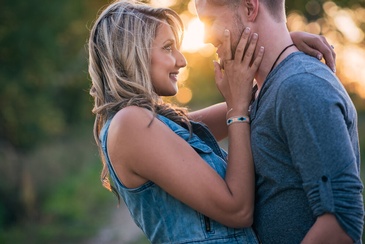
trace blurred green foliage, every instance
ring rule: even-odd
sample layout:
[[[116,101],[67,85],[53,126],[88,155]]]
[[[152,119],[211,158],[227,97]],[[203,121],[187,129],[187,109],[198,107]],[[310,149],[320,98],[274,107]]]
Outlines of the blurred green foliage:
[[[16,180],[25,169],[26,162],[21,162],[17,159],[41,143],[56,136],[60,136],[68,130],[70,125],[91,118],[89,97],[86,91],[88,86],[84,45],[88,30],[86,28],[86,19],[93,19],[88,11],[96,12],[100,5],[94,5],[95,9],[85,9],[86,1],[62,1],[54,2],[42,0],[34,1],[18,1],[3,0],[0,9],[0,105],[0,156],[2,169],[7,167],[8,171],[2,171],[2,180],[11,184],[2,185],[1,194],[20,191],[20,180]],[[18,205],[19,200],[15,200],[14,204],[8,204],[19,210],[23,209]],[[9,170],[13,170],[15,179],[10,178]],[[7,208],[7,216],[12,215]],[[4,220],[0,218],[0,226]],[[12,165],[8,164],[10,158]],[[1,199],[7,199],[4,195]],[[4,208],[3,203],[0,208]]]
[[[42,143],[35,150],[22,155],[18,155],[16,163],[25,164],[23,170],[19,171],[12,169],[9,165],[14,162],[9,162],[8,167],[4,172],[3,160],[1,166],[1,196],[0,205],[6,212],[0,215],[0,243],[75,243],[93,236],[99,230],[100,226],[106,223],[112,209],[116,209],[117,199],[102,187],[99,178],[101,166],[91,132],[92,124],[79,125],[69,131],[59,138]],[[19,187],[14,190],[15,181],[12,179],[19,179]],[[13,205],[8,202],[12,199],[16,199],[11,201]]]
[[[19,150],[33,149],[40,142],[46,138],[62,134],[70,124],[75,123],[81,120],[90,119],[90,100],[87,92],[88,88],[87,70],[84,46],[86,42],[88,31],[87,26],[96,14],[98,8],[102,5],[102,1],[78,1],[66,0],[57,2],[42,0],[32,1],[10,0],[3,0],[0,9],[0,23],[2,23],[0,31],[0,103],[1,107],[0,114],[0,141]]]
[[[68,0],[58,1],[36,0],[32,1],[16,0],[2,0],[0,10],[0,243],[45,243],[74,242],[88,237],[103,222],[109,207],[116,203],[114,196],[103,189],[98,179],[101,166],[92,137],[92,100],[88,93],[90,82],[87,72],[87,54],[86,45],[89,29],[99,9],[110,1],[100,0]],[[186,53],[190,76],[184,85],[198,92],[187,106],[200,108],[223,100],[214,85],[212,57],[204,57],[197,53]],[[315,20],[323,16],[323,10],[313,11],[313,7],[320,7],[325,0],[298,1],[287,1],[287,11],[295,10],[301,13],[309,20]],[[350,93],[359,112],[359,128],[363,159],[365,156],[365,100],[355,93]],[[334,0],[341,7],[365,6],[365,0]],[[186,10],[189,1],[177,1],[173,8],[180,13]]]

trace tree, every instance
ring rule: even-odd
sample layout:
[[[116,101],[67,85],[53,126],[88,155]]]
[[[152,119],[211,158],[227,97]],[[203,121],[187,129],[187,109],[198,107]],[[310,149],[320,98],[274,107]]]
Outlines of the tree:
[[[23,154],[31,150],[44,141],[61,135],[74,124],[83,121],[91,121],[91,109],[92,105],[88,94],[89,82],[87,74],[87,58],[85,46],[88,34],[87,26],[92,24],[88,21],[94,18],[95,14],[104,1],[75,1],[71,0],[57,1],[38,0],[34,1],[12,0],[3,0],[0,9],[0,23],[4,23],[0,29],[0,162],[0,179],[11,184],[0,184],[0,214],[0,226],[16,220],[25,213],[26,204],[20,195],[27,180],[24,181],[26,161],[21,160]],[[37,198],[37,188],[34,194]]]

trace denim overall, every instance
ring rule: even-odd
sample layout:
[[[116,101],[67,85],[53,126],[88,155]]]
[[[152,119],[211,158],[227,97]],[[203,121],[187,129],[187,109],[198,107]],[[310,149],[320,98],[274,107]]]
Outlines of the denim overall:
[[[108,156],[107,145],[107,139],[108,131],[111,120],[110,118],[102,129],[100,136],[103,152],[106,158],[111,180],[120,195],[128,208],[133,219],[139,228],[141,228],[151,243],[216,243],[258,243],[255,234],[251,228],[236,229],[227,227],[201,214],[173,197],[167,193],[157,185],[150,181],[137,188],[126,188],[118,178],[115,172]],[[225,159],[228,153],[221,149],[211,133],[204,125],[192,122],[193,132],[191,137],[188,130],[163,116],[158,115],[157,118],[192,146],[195,150],[223,179],[225,177],[226,165]]]

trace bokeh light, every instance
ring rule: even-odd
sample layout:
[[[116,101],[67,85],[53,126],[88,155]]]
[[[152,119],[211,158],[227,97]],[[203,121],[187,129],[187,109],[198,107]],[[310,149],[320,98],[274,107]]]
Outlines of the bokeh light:
[[[334,21],[336,26],[344,35],[350,42],[355,43],[360,43],[364,38],[364,34],[361,29],[357,27],[351,15],[351,12],[344,10],[340,10],[334,17]]]
[[[365,25],[365,9],[360,7],[356,7],[352,9],[338,7],[335,2],[328,1],[323,4],[324,16],[314,22],[309,22],[304,15],[296,11],[289,13],[287,20],[288,20],[288,27],[290,31],[306,31],[311,33],[324,35],[329,43],[335,47],[336,57],[337,75],[348,90],[349,92],[358,94],[360,97],[365,98],[365,49],[364,42],[365,36],[364,32],[361,28]],[[308,2],[306,7],[307,11],[314,10],[314,4],[311,0],[312,3]],[[309,14],[315,14],[313,12]]]
[[[198,51],[205,46],[204,41],[204,25],[203,23],[199,21],[199,19],[195,17],[195,18],[191,19],[188,24],[185,31],[184,38],[182,45],[182,51],[187,52],[196,52]]]
[[[177,0],[152,0],[149,2],[149,6],[150,5],[157,7],[169,7],[177,3]]]
[[[190,102],[193,96],[193,94],[190,88],[186,87],[181,87],[178,92],[176,96],[176,100],[180,103],[182,104],[186,104]]]
[[[341,72],[344,78],[342,81],[345,85],[348,84],[355,83],[358,85],[353,86],[355,90],[354,92],[358,93],[361,97],[365,98],[365,50],[361,49],[354,45],[350,45],[343,47],[342,53],[342,58],[339,62],[339,64],[342,68],[343,72]]]
[[[179,72],[178,79],[179,83],[183,83],[184,82],[188,79],[189,75],[189,69],[186,67],[185,67],[179,70]]]

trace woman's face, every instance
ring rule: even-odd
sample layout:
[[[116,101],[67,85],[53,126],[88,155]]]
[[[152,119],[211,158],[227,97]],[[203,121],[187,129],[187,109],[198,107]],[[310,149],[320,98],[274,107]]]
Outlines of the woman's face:
[[[177,77],[180,68],[186,67],[186,61],[184,57],[181,52],[177,49],[177,45],[174,34],[171,28],[167,23],[168,22],[163,22],[158,28],[156,33],[156,37],[152,44],[151,61],[151,79],[156,93],[161,96],[172,96],[176,94],[178,90],[177,81]]]

